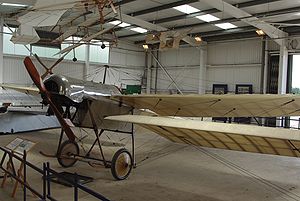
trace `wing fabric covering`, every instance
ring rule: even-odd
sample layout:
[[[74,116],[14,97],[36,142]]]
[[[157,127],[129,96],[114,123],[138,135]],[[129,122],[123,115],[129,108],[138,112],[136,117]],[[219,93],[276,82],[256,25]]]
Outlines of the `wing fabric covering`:
[[[245,94],[243,95],[133,95],[113,96],[112,99],[116,100],[139,109],[149,109],[162,116],[200,117],[266,117],[289,116],[300,116],[300,96],[294,95],[281,95]]]
[[[232,150],[248,152],[278,155],[295,157],[299,157],[300,155],[298,148],[300,147],[300,131],[280,128],[261,127],[257,126],[234,124],[229,124],[191,120],[179,118],[142,116],[136,115],[122,115],[120,116],[112,116],[105,118],[110,120],[128,122],[137,124],[152,131],[173,142],[193,145],[198,146],[215,148]]]
[[[29,87],[16,85],[8,84],[0,84],[0,88],[1,87],[5,89],[10,89],[23,93],[30,95],[36,96],[40,96],[40,93],[38,88],[34,87]]]

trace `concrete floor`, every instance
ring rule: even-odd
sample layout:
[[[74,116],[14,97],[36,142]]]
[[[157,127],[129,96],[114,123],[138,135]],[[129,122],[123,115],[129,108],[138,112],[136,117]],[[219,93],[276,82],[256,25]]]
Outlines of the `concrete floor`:
[[[137,167],[126,181],[114,181],[112,177],[109,169],[99,168],[93,168],[82,162],[78,162],[74,167],[66,169],[61,168],[55,159],[42,156],[38,151],[54,152],[56,143],[60,132],[58,129],[54,130],[42,131],[17,135],[1,136],[0,145],[4,146],[17,136],[37,142],[37,144],[34,148],[28,155],[28,160],[37,166],[42,167],[42,163],[48,161],[51,163],[51,167],[58,171],[63,171],[76,172],[83,175],[91,176],[96,180],[86,185],[112,200],[163,200],[167,201],[176,200],[205,201],[254,201],[261,200],[265,201],[294,200],[300,200],[300,160],[296,158],[263,155],[221,150],[199,148],[171,143],[144,129],[136,127]],[[72,200],[72,189],[53,183],[52,188],[53,196],[60,200]],[[0,189],[0,201],[13,200],[22,200],[22,189],[19,187],[16,199],[11,199],[9,196],[12,190],[12,183],[9,181],[4,189]],[[29,171],[28,176],[30,185],[38,189],[42,190],[41,186],[42,182],[40,175]],[[95,200],[88,195],[81,193],[80,200]],[[122,142],[127,141],[128,138],[115,137],[115,139],[123,139]],[[38,200],[29,194],[28,200]],[[87,139],[85,144],[90,144],[92,139]],[[112,151],[106,151],[108,155]],[[148,155],[149,159],[144,160]],[[105,150],[113,150],[109,148]]]

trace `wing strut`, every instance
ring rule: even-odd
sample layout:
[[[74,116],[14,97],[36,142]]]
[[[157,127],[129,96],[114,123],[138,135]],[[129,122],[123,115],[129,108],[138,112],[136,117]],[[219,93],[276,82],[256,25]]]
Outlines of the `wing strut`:
[[[157,63],[161,68],[166,75],[172,82],[180,94],[183,94],[179,87],[175,81],[172,77],[163,66],[159,61],[150,50],[150,53]]]

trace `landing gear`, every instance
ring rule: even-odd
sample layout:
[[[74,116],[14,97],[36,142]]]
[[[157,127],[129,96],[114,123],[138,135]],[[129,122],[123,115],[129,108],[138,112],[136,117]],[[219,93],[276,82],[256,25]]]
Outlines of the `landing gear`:
[[[58,152],[57,157],[58,161],[61,166],[66,168],[69,167],[73,166],[77,161],[76,156],[80,155],[79,154],[79,147],[77,143],[69,140],[68,140],[64,142],[60,145],[60,148]]]
[[[110,168],[113,176],[116,180],[123,180],[127,178],[130,174],[135,162],[134,142],[133,125],[132,123],[131,130],[129,131],[103,129],[99,130],[96,123],[95,119],[91,110],[90,103],[88,99],[86,103],[87,105],[88,111],[93,128],[95,137],[94,141],[88,150],[82,149],[85,153],[80,155],[79,147],[77,143],[73,141],[69,140],[63,142],[64,131],[62,128],[59,140],[57,151],[52,157],[57,157],[58,162],[61,166],[66,168],[74,165],[78,160],[85,162],[94,167],[94,165],[101,165],[106,168]],[[105,159],[105,155],[103,151],[100,139],[101,135],[106,131],[127,134],[131,135],[131,144],[132,142],[131,152],[124,148],[119,149],[113,156],[111,161]],[[73,117],[71,117],[69,108],[66,108],[66,116],[70,118],[70,119],[74,119],[78,110],[77,109]],[[100,157],[93,156],[92,151],[98,147],[100,152]]]
[[[68,167],[72,167],[77,161],[82,159],[86,161],[87,160],[98,161],[102,162],[107,165],[102,165],[107,168],[111,168],[111,172],[113,176],[116,180],[123,180],[127,178],[130,174],[133,166],[133,160],[132,156],[128,150],[124,148],[119,149],[112,157],[112,161],[108,161],[100,159],[96,159],[88,156],[83,156],[79,155],[79,147],[77,143],[69,140],[67,140],[62,143],[59,149],[57,156],[58,163],[63,167],[68,168]]]
[[[132,169],[133,165],[133,161],[132,157],[130,153],[127,149],[123,148],[121,149],[119,149],[114,155],[111,162],[111,172],[113,176],[116,180],[122,180],[126,179],[129,175]]]

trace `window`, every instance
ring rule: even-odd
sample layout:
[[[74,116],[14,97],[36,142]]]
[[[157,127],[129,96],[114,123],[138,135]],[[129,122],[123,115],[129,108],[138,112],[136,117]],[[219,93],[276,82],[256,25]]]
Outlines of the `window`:
[[[11,30],[14,31],[15,31],[15,28],[10,28],[4,27],[3,44],[3,52],[4,54],[21,55],[27,56],[30,55],[30,50],[29,52],[30,46],[28,45],[26,46],[18,44],[15,44],[10,41],[10,39],[12,35]]]
[[[15,44],[10,41],[12,35],[11,30],[15,32],[15,28],[10,29],[4,26],[4,32],[3,39],[4,37],[3,50],[4,54],[19,55],[26,56],[30,55],[30,45],[25,46],[19,44]],[[90,58],[89,58],[91,62],[100,63],[108,63],[109,57],[109,43],[104,41],[104,43],[95,40],[90,45]],[[60,50],[52,47],[48,47],[32,45],[31,48],[33,54],[36,54],[41,57],[52,58],[58,58],[63,55],[57,54]],[[82,45],[69,52],[65,57],[66,60],[73,60],[74,56],[76,57],[78,61],[85,61],[86,57],[86,51],[87,45],[83,43]],[[82,39],[78,37],[70,37],[64,41],[61,45],[62,50],[80,41]],[[103,50],[101,47],[102,44],[105,44],[106,47]]]
[[[90,46],[90,62],[103,63],[108,63],[109,57],[109,43],[107,42],[102,43],[106,46],[104,49],[101,48],[102,42],[98,42],[92,41],[92,44]]]
[[[59,49],[55,48],[48,47],[36,46],[32,46],[32,52],[33,54],[37,54],[39,57],[52,58],[59,58],[59,55],[55,55],[59,52]]]
[[[78,47],[73,50],[70,51],[65,57],[65,59],[69,60],[73,60],[74,56],[78,61],[85,61],[86,53],[86,45],[84,44]],[[62,50],[74,44],[75,43],[79,42],[82,39],[79,37],[69,37],[61,44],[61,48]]]

